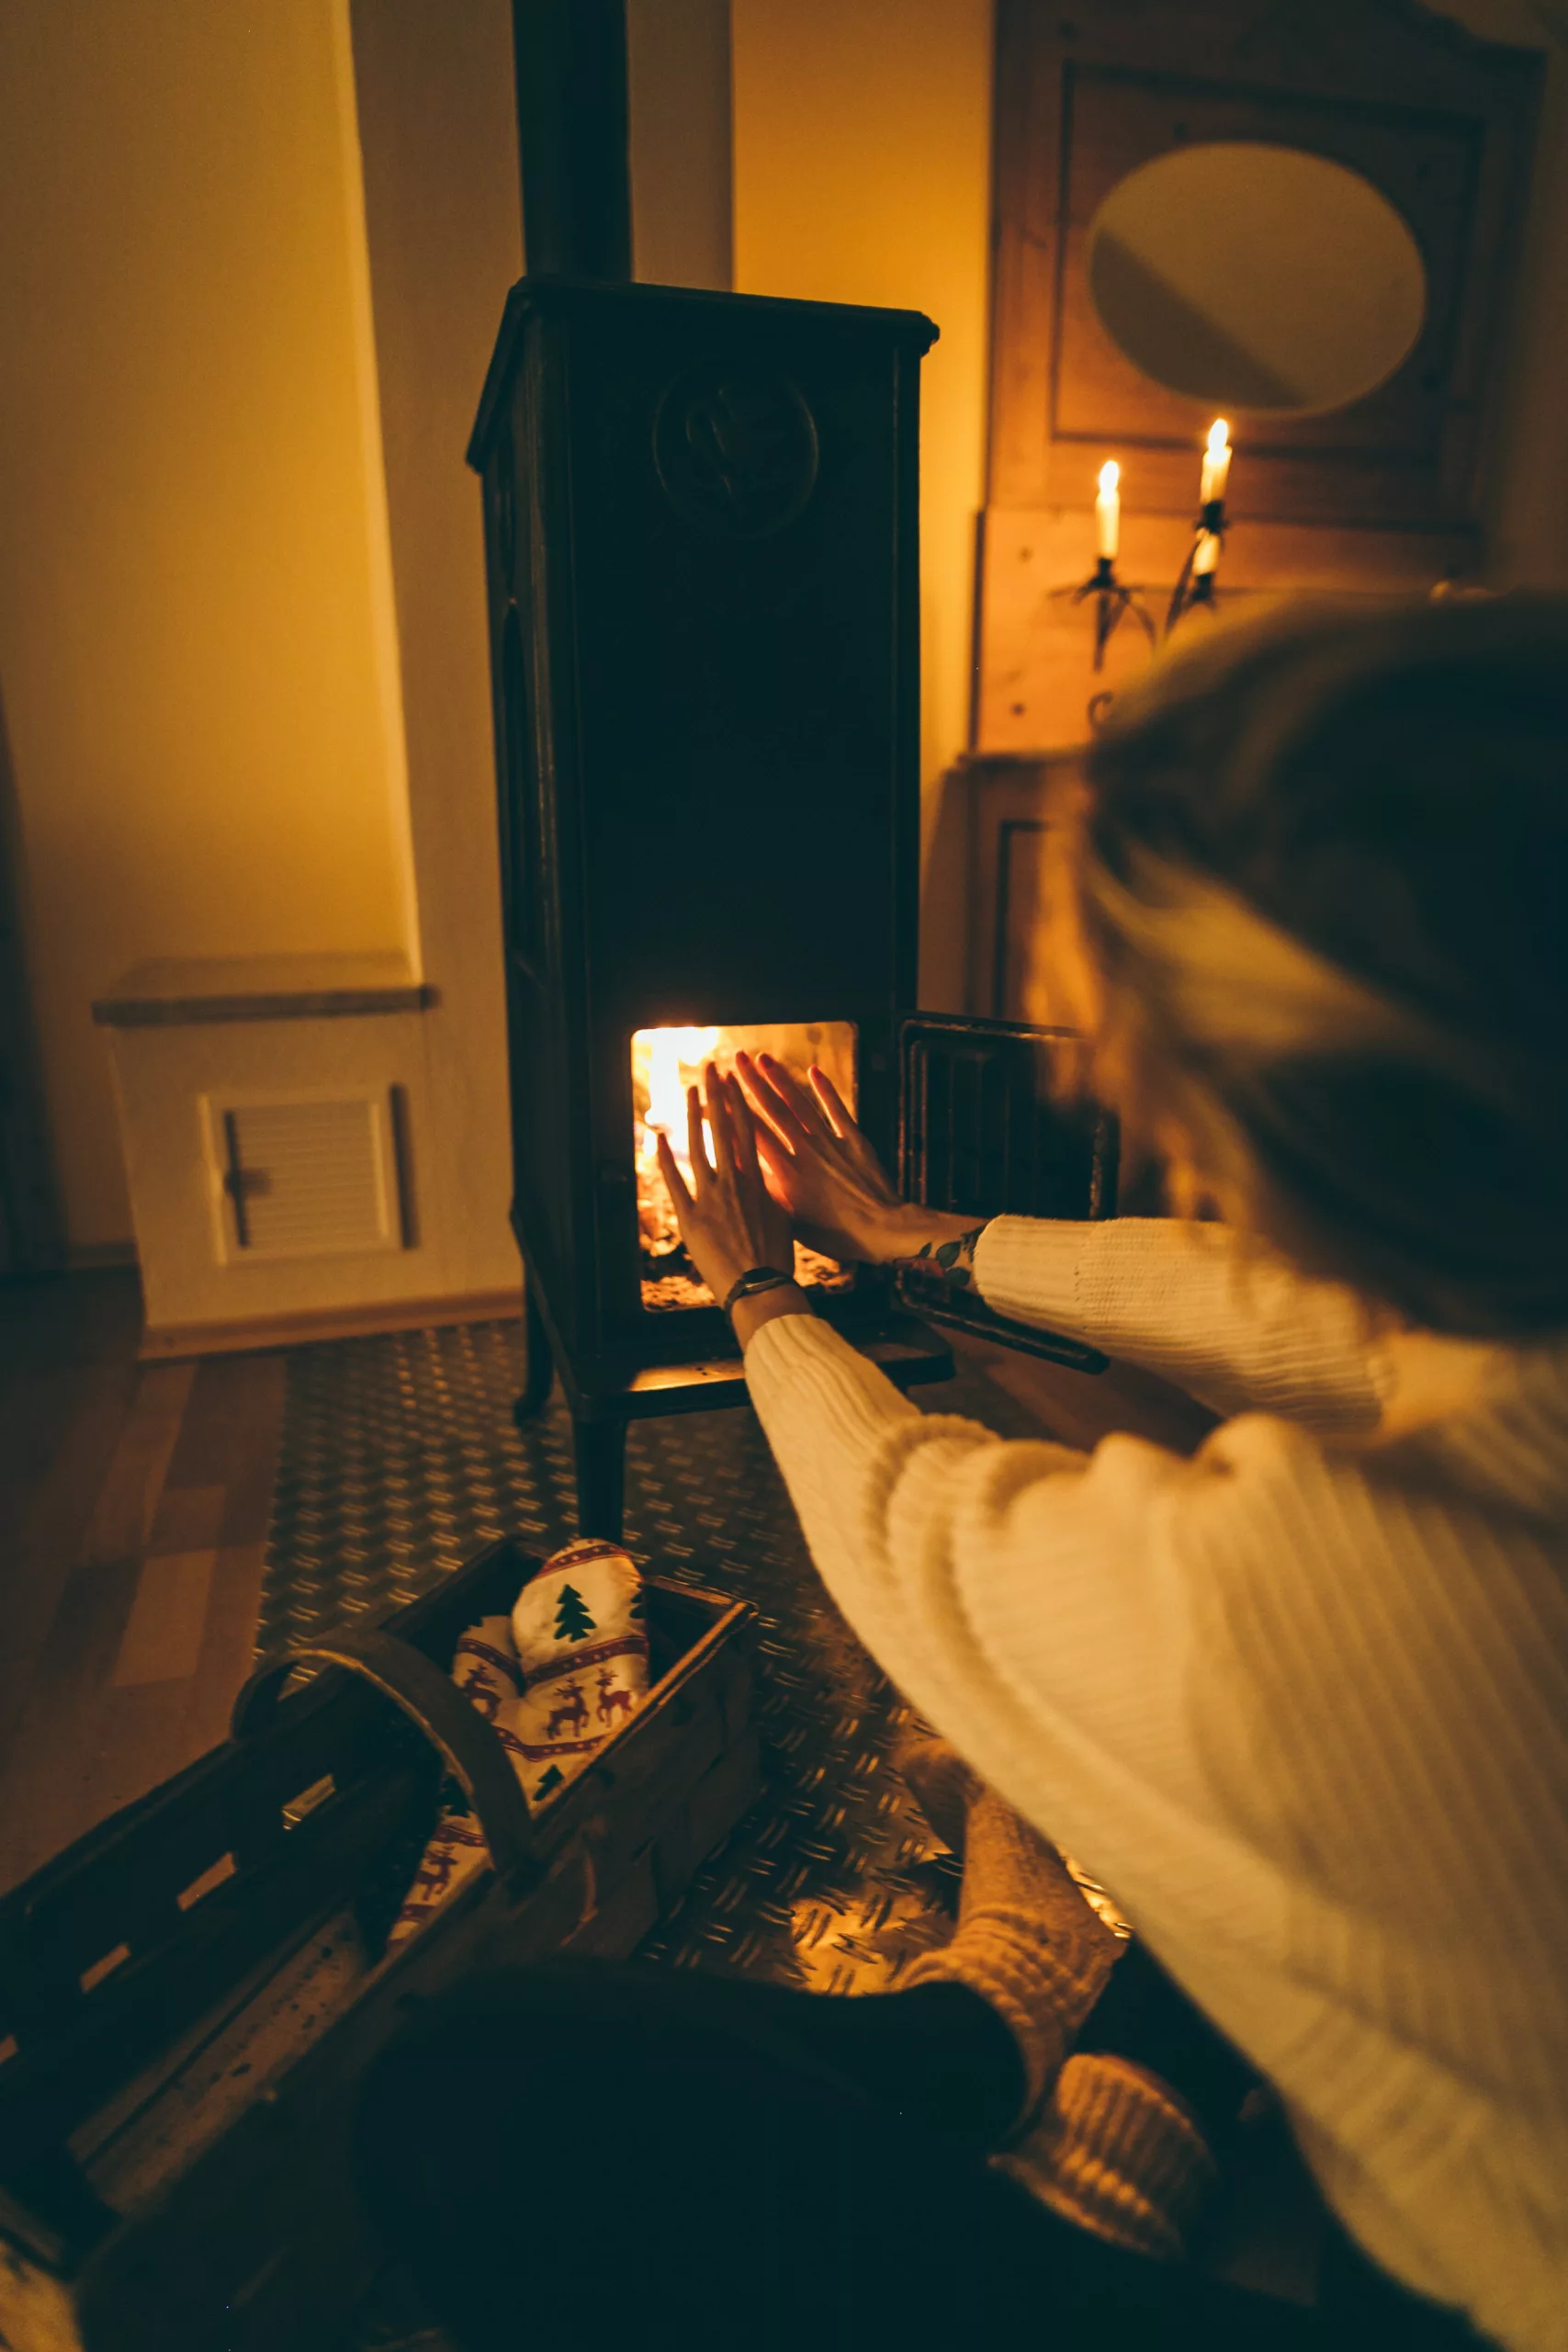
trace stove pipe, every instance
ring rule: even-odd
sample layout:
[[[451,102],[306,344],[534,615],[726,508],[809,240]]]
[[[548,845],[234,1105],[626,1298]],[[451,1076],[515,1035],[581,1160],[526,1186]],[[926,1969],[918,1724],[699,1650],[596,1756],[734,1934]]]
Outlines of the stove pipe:
[[[526,274],[624,283],[632,277],[626,0],[513,0],[514,64],[523,199],[525,255]]]

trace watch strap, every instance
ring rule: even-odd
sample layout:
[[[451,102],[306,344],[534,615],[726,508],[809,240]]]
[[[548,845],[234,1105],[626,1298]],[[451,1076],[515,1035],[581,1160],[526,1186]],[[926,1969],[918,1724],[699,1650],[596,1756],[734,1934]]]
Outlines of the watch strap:
[[[728,1315],[738,1301],[744,1297],[755,1295],[793,1282],[795,1276],[772,1266],[758,1266],[746,1271],[733,1283],[721,1303],[722,1311]]]

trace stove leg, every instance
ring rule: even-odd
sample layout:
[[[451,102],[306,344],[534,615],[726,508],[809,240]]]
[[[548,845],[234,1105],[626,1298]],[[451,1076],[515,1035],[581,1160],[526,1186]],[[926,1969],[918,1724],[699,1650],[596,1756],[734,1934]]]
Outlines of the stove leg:
[[[625,1465],[626,1423],[621,1419],[590,1420],[574,1418],[573,1430],[580,1535],[597,1537],[619,1543],[623,1534]]]
[[[524,1387],[513,1404],[513,1419],[520,1423],[536,1415],[547,1401],[553,1382],[554,1367],[549,1340],[536,1298],[532,1279],[525,1282],[525,1315],[526,1365]]]

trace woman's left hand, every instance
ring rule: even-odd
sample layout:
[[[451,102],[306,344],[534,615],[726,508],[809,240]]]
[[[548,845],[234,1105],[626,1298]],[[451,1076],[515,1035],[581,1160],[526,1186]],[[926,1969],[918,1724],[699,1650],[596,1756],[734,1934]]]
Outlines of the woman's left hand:
[[[789,1275],[795,1261],[790,1218],[768,1193],[760,1166],[752,1115],[735,1079],[725,1079],[711,1061],[703,1072],[707,1129],[713,1137],[714,1165],[709,1162],[704,1131],[704,1102],[695,1085],[687,1089],[689,1153],[694,1182],[688,1187],[664,1132],[658,1133],[659,1165],[672,1202],[684,1246],[697,1271],[721,1303],[741,1275],[758,1266],[770,1265]]]

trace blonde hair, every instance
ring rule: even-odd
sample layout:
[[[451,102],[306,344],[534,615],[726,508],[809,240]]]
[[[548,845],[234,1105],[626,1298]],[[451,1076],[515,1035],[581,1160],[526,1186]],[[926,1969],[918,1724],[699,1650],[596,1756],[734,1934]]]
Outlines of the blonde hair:
[[[1433,1329],[1517,1337],[1568,1327],[1568,606],[1534,602],[1283,613],[1212,639],[1123,702],[1092,752],[1077,874],[1079,924],[1104,997],[1093,1054],[1094,1081],[1133,1132],[1190,1163],[1190,1186],[1309,1270],[1348,1281],[1367,1297]]]

